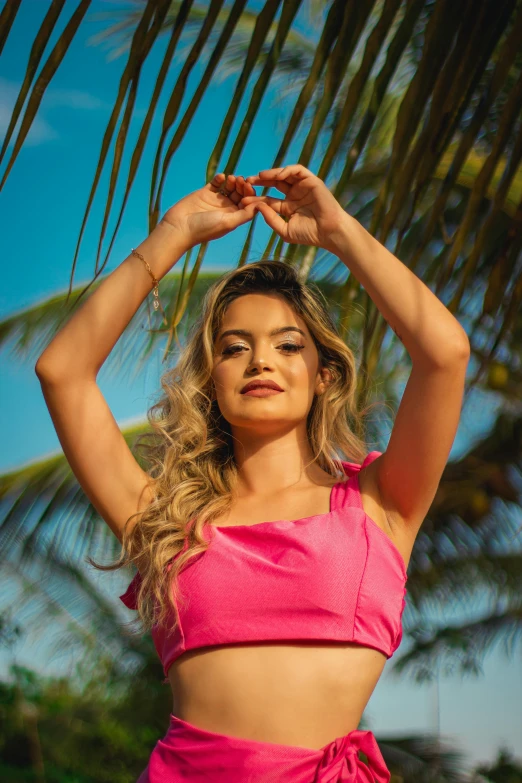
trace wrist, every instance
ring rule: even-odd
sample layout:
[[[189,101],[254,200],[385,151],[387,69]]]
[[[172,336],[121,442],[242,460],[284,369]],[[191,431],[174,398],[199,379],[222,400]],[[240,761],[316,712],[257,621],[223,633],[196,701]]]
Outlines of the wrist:
[[[171,225],[161,220],[146,238],[136,248],[144,257],[151,268],[155,278],[159,280],[170,271],[171,267],[186,253],[189,247],[179,232]]]
[[[352,216],[343,211],[335,228],[329,232],[327,250],[338,257],[342,260],[350,256],[350,252],[357,237],[361,231],[367,233],[363,226]]]
[[[193,245],[178,225],[168,220],[164,216],[159,221],[154,231],[158,228],[160,233],[163,233],[164,241],[171,243],[173,247],[181,249],[183,254],[189,250],[190,250]]]

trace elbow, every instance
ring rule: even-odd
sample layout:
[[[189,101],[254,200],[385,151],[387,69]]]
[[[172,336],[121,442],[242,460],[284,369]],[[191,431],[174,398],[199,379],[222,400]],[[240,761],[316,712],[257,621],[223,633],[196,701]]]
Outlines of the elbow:
[[[44,374],[44,371],[43,364],[40,357],[37,361],[34,368],[35,373],[40,380]]]
[[[34,368],[36,374],[40,382],[46,382],[48,383],[57,380],[64,375],[63,371],[60,373],[56,367],[52,367],[48,361],[44,359],[43,361],[41,356],[37,361]]]
[[[463,331],[459,338],[456,340],[455,349],[456,356],[458,359],[463,361],[467,364],[469,361],[471,354],[471,348],[469,339],[465,331]]]
[[[465,331],[440,341],[437,347],[430,347],[429,352],[417,353],[414,355],[410,354],[413,363],[422,365],[429,369],[446,370],[456,367],[467,367],[471,354],[470,343]]]
[[[442,354],[437,363],[441,369],[456,367],[465,367],[468,365],[471,353],[469,340],[466,335],[463,337],[458,337],[451,344],[446,346],[446,351]]]
[[[37,361],[34,368],[35,372],[41,384],[52,385],[68,383],[79,381],[96,380],[98,370],[92,371],[82,365],[80,368],[70,360],[58,363],[42,356]]]
[[[51,370],[49,366],[49,362],[44,359],[44,354],[42,354],[36,362],[34,369],[35,373],[40,380],[47,377],[51,376]]]

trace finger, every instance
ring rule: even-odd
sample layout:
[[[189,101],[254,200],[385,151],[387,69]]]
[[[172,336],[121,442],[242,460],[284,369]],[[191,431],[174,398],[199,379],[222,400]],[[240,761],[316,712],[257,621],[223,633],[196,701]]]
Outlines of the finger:
[[[228,230],[229,231],[253,219],[256,211],[254,203],[241,209],[234,209],[234,211],[227,212],[223,218],[223,222]]]
[[[240,179],[241,178],[237,177],[235,179],[233,191],[228,193],[228,197],[233,203],[237,205],[240,201],[243,195],[243,192]]]
[[[288,179],[288,177],[297,177],[297,179],[302,179],[305,177],[315,177],[315,174],[309,169],[305,168],[301,163],[295,163],[278,170],[280,171],[275,175],[275,179]],[[260,171],[259,174],[264,174],[264,171]]]
[[[315,176],[311,171],[306,168],[301,164],[293,164],[284,167],[278,174],[276,178],[287,178],[289,175],[296,176],[299,178],[303,178],[307,176]]]
[[[265,203],[269,206],[276,212],[279,214],[282,214],[284,201],[280,199],[274,197],[266,196],[249,196],[244,198],[239,202],[239,206],[246,206],[252,203]]]
[[[268,205],[263,202],[253,204],[255,209],[255,210],[260,212],[268,226],[274,230],[284,241],[287,241],[288,224]],[[248,207],[244,208],[248,210]]]
[[[249,180],[242,175],[237,178],[236,182],[236,186],[243,196],[256,196],[256,192],[251,182],[247,181]]]
[[[252,195],[254,196],[256,195],[256,191],[251,182],[247,181],[247,179],[245,179],[245,195],[248,196]]]
[[[225,174],[220,172],[215,175],[209,183],[205,186],[211,188],[218,190],[222,187],[225,178]]]
[[[251,195],[250,190],[251,186],[247,185],[245,179],[242,175],[238,175],[236,179],[236,190],[240,195],[240,197],[248,195]],[[249,191],[247,194],[247,190]]]
[[[294,164],[281,168],[277,168],[259,171],[259,175],[263,180],[268,179],[274,179],[279,180],[283,179],[292,184],[308,176],[315,176],[312,172],[300,164]]]
[[[247,181],[252,185],[263,185],[263,187],[273,187],[279,190],[287,195],[291,189],[291,185],[288,183],[280,180],[272,179],[265,179],[258,176],[248,176]]]
[[[260,171],[259,176],[270,179],[275,179],[284,169],[284,167],[274,168]]]

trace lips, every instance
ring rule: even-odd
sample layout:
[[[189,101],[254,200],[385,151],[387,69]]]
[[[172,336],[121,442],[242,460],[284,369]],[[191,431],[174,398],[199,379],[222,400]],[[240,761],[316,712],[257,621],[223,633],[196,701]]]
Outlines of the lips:
[[[276,383],[272,381],[265,381],[255,380],[257,381],[252,381],[246,384],[241,391],[242,395],[243,394],[257,388],[265,388],[272,389],[278,391],[283,391],[283,389]]]

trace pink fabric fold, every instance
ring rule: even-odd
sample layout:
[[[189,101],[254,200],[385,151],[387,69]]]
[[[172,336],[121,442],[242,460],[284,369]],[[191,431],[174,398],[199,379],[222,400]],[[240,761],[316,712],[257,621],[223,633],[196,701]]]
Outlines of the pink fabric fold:
[[[137,783],[178,783],[189,781],[193,783],[308,783],[389,783],[391,777],[374,736],[370,731],[354,730],[343,737],[337,738],[318,750],[295,746],[249,740],[205,730],[172,715],[169,729],[164,737],[158,741],[146,767]],[[368,763],[364,762],[359,756],[360,751],[365,754]]]
[[[390,774],[375,738],[372,732],[356,730],[332,742],[323,749],[323,758],[318,767],[313,783],[351,783],[356,781],[362,783],[389,783]],[[360,751],[364,752],[368,760],[368,766],[363,762],[358,755]]]

